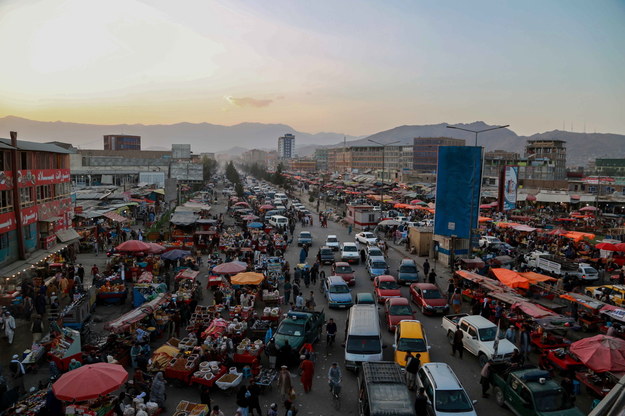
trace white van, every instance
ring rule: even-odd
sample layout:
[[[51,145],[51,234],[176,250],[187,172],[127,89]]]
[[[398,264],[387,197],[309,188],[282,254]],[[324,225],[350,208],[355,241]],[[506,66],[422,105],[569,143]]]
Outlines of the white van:
[[[280,215],[274,215],[270,217],[269,218],[268,223],[275,228],[287,228],[288,226],[288,218],[285,217]]]
[[[349,311],[348,318],[346,325],[345,350],[345,367],[350,370],[358,370],[360,363],[367,361],[382,361],[382,342],[377,305],[365,304],[358,304],[353,306]]]
[[[274,199],[279,199],[281,200],[283,205],[287,205],[288,203],[288,197],[283,193],[277,193],[274,195]]]

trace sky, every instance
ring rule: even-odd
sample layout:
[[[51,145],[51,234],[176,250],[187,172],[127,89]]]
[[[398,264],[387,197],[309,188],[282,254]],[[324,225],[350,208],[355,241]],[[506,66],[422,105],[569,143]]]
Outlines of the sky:
[[[103,124],[171,124],[179,122],[203,122],[230,125],[246,122],[283,123],[301,131],[365,135],[407,124],[467,123],[478,120],[493,124],[509,124],[513,131],[525,135],[557,129],[625,134],[625,0],[526,0],[521,2],[489,0],[408,1],[302,0],[1,0],[0,9],[0,117],[11,115],[37,120]]]

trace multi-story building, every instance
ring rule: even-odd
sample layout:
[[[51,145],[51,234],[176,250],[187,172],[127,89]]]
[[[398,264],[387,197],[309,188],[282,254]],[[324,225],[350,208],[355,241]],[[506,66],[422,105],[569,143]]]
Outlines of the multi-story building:
[[[253,149],[245,152],[241,155],[242,162],[247,165],[251,165],[255,164],[262,165],[267,165],[268,157],[268,152],[261,150],[257,149]]]
[[[331,148],[327,149],[327,170],[331,172],[351,172],[352,168],[352,153],[350,148],[339,147],[337,148]]]
[[[616,159],[596,158],[593,169],[598,175],[619,176],[625,176],[625,158]]]
[[[127,150],[141,150],[141,136],[125,135],[104,135],[104,150],[114,150],[118,151]]]
[[[184,159],[191,159],[192,152],[191,151],[191,145],[189,144],[172,144],[172,158],[177,160]]]
[[[9,276],[10,263],[28,258],[30,264],[34,264],[41,259],[30,259],[34,252],[40,249],[45,250],[42,255],[49,256],[52,248],[57,249],[58,239],[62,243],[67,243],[79,237],[71,227],[73,215],[73,205],[71,197],[70,166],[69,156],[72,151],[52,144],[18,141],[16,132],[11,132],[11,139],[0,139],[0,258],[1,276]]]
[[[565,141],[561,140],[528,140],[525,151],[526,165],[522,178],[543,181],[561,181],[566,180],[566,152]]]
[[[289,165],[288,167],[290,171],[297,172],[313,172],[317,171],[317,160],[310,158],[294,158],[289,160]]]
[[[328,149],[326,148],[320,148],[315,150],[314,158],[316,159],[317,163],[317,167],[319,171],[327,171],[328,169]]]
[[[438,138],[413,138],[413,169],[417,171],[436,172],[438,163],[438,148],[441,146],[465,146],[465,140],[450,138],[440,137]]]
[[[278,154],[280,159],[289,159],[293,157],[295,153],[295,136],[292,134],[286,134],[283,136],[278,138]]]
[[[486,152],[484,156],[484,162],[483,177],[498,178],[501,172],[501,169],[505,166],[518,164],[520,157],[519,153],[500,150],[496,150],[494,151]]]

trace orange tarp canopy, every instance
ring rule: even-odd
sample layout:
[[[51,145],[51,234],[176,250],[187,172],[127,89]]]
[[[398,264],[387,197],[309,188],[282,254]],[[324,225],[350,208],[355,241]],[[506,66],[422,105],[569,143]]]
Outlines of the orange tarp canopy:
[[[518,288],[529,289],[529,281],[525,278],[521,276],[516,272],[508,269],[500,268],[493,268],[491,270],[496,277],[500,281],[507,286],[514,288]]]
[[[575,241],[579,241],[585,238],[587,238],[591,240],[595,238],[595,234],[589,233],[580,232],[572,231],[568,231],[567,233],[563,234],[565,238],[566,237],[569,238]]]
[[[263,281],[265,277],[262,273],[248,272],[243,272],[245,273],[240,273],[236,275],[231,278],[231,283],[235,285],[258,285]]]
[[[481,223],[485,222],[489,222],[492,221],[492,218],[480,216],[479,218],[479,222]]]
[[[554,281],[558,280],[552,277],[537,273],[533,272],[525,272],[523,273],[518,273],[520,276],[528,280],[530,284],[536,284],[539,282],[550,281]]]
[[[502,228],[508,228],[520,225],[521,224],[509,222],[495,222],[496,226]]]

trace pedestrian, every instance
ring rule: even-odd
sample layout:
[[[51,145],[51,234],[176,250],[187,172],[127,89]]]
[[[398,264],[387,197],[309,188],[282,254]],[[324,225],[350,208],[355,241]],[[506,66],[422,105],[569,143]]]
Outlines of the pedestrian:
[[[416,376],[421,364],[420,359],[421,355],[417,353],[414,357],[409,351],[406,357],[407,357],[406,362],[406,377],[407,385],[410,390],[414,390],[416,386]]]
[[[451,299],[452,306],[455,314],[459,314],[461,312],[462,304],[462,296],[461,292],[459,288],[456,288],[455,291],[452,296]]]
[[[482,386],[482,397],[484,398],[488,398],[489,396],[488,392],[490,385],[490,368],[493,362],[492,360],[488,360],[488,361],[484,366],[481,371],[480,376],[480,383]]]
[[[416,397],[414,406],[415,410],[415,416],[427,416],[428,399],[425,393],[425,389],[422,387],[418,389],[418,393]]]
[[[509,341],[514,344],[516,344],[516,339],[517,335],[515,326],[514,325],[510,325],[508,329],[506,330],[505,334],[505,338]]]
[[[278,378],[278,384],[280,395],[281,393],[282,400],[286,400],[290,398],[291,394],[292,387],[291,378],[291,374],[288,370],[288,368],[286,365],[282,365]]]
[[[291,357],[293,353],[292,347],[290,345],[288,340],[285,340],[284,346],[280,347],[280,348],[278,352],[277,365],[281,367],[283,366],[287,366],[289,365],[291,361]]]
[[[91,269],[91,274],[93,279],[95,280],[97,275],[98,275],[99,271],[99,269],[97,265],[95,263]]]
[[[454,332],[452,346],[452,351],[451,355],[455,357],[455,354],[457,350],[459,354],[459,358],[462,359],[463,355],[463,334],[461,330],[459,325],[456,325],[456,331]]]
[[[249,390],[247,386],[242,386],[239,390],[237,394],[237,398],[236,403],[238,407],[236,412],[240,412],[241,416],[249,416],[249,400],[251,396],[251,392]]]
[[[9,364],[9,369],[10,369],[13,381],[13,388],[17,387],[19,395],[25,392],[24,381],[25,369],[19,358],[20,357],[16,354],[12,356],[12,360]]]
[[[312,291],[310,291],[310,295],[306,300],[306,308],[309,310],[314,311],[315,307],[316,307],[316,303],[314,299],[314,292]]]
[[[352,224],[349,224],[348,227],[348,235],[351,235],[352,234],[352,230],[353,230]]]
[[[524,325],[519,336],[519,349],[523,357],[527,360],[529,360],[529,354],[531,349],[530,336],[530,332],[528,326]]]
[[[260,391],[260,387],[255,383],[255,379],[251,377],[250,382],[248,389],[250,395],[248,401],[249,405],[248,407],[250,415],[254,415],[255,410],[258,416],[263,416],[259,401]]]
[[[209,416],[225,416],[223,412],[221,411],[219,406],[218,405],[214,405],[216,406],[213,406],[212,410]]]
[[[436,272],[433,270],[432,269],[428,275],[428,282],[436,285]]]
[[[284,402],[284,406],[286,410],[285,415],[286,416],[296,416],[297,412],[297,409],[293,407],[292,401],[290,400],[285,400]]]
[[[81,363],[74,358],[72,358],[70,362],[68,367],[70,372],[71,371],[79,368],[83,365]]]
[[[427,258],[426,259],[423,265],[424,275],[425,276],[427,276],[430,270],[430,264]]]
[[[271,403],[271,404],[268,411],[267,412],[267,416],[278,416],[277,405],[276,403]]]
[[[288,304],[290,300],[291,293],[292,287],[290,280],[286,280],[283,287],[284,291],[284,294],[285,304]]]
[[[305,306],[305,302],[303,297],[300,292],[300,294],[297,295],[295,303],[296,310],[303,310],[304,306]]]
[[[305,394],[311,391],[314,374],[314,363],[310,359],[309,354],[300,356],[300,360],[302,360],[299,367],[301,372],[301,376],[300,379],[302,383]]]
[[[16,325],[15,318],[11,315],[9,311],[5,311],[3,320],[5,336],[8,338],[8,343],[11,344],[13,343]]]
[[[160,409],[165,409],[166,392],[165,381],[162,372],[158,372],[154,378],[152,382],[150,393],[150,401],[157,403]]]
[[[41,317],[41,315],[37,314],[33,315],[33,320],[31,326],[31,331],[33,339],[32,342],[34,344],[38,344],[42,337],[43,329],[43,325]]]

